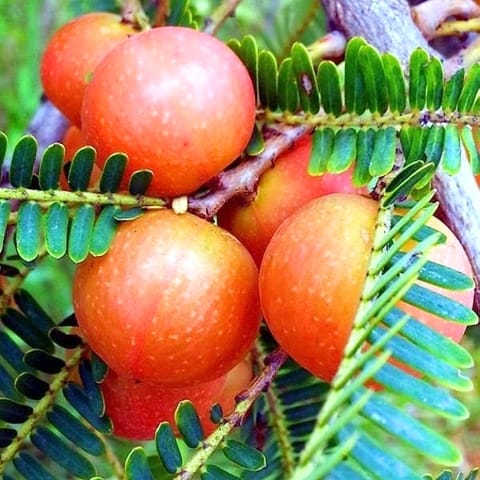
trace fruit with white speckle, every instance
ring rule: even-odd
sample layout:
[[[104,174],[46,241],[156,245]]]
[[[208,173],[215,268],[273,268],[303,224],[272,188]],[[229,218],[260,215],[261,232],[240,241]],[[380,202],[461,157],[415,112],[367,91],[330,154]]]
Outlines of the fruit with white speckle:
[[[110,52],[98,66],[86,92],[82,112],[82,129],[88,143],[98,149],[100,166],[113,152],[125,152],[128,156],[127,175],[139,169],[149,169],[155,174],[148,191],[151,195],[174,197],[193,192],[239,157],[249,142],[255,122],[255,94],[248,71],[232,50],[219,40],[205,33],[182,27],[161,27],[142,32]]]
[[[110,50],[138,32],[133,26],[122,21],[120,16],[106,12],[94,12],[77,17],[57,30],[49,42],[42,57],[40,72],[43,89],[49,99],[69,120],[73,124],[79,127],[81,123],[81,110],[85,89],[90,77],[98,64]]]
[[[169,209],[149,211],[137,219],[121,224],[108,253],[100,257],[90,257],[78,266],[73,285],[73,303],[81,333],[94,351],[116,372],[124,376],[139,380],[179,386],[212,380],[226,373],[244,357],[250,349],[258,331],[261,316],[258,295],[258,273],[256,265],[247,250],[228,232],[191,214],[178,215]]]

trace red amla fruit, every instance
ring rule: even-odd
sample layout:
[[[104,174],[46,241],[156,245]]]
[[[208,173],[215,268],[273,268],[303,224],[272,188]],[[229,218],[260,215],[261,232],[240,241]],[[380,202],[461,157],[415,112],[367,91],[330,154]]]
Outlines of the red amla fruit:
[[[182,27],[161,27],[145,31],[131,38],[111,51],[98,66],[86,91],[82,114],[82,129],[88,143],[94,146],[99,154],[98,162],[101,167],[108,156],[116,151],[126,153],[129,158],[127,169],[128,176],[138,169],[149,169],[155,174],[147,193],[151,195],[174,197],[193,192],[239,157],[249,142],[255,122],[255,94],[248,71],[232,50],[219,40],[205,33]]]
[[[275,233],[265,253],[260,270],[259,285],[262,310],[271,332],[285,351],[302,366],[325,381],[331,381],[336,373],[352,328],[354,316],[358,308],[370,257],[378,208],[376,201],[357,195],[333,194],[311,201],[286,220]],[[440,229],[447,234],[447,242],[433,247],[429,258],[472,276],[471,267],[460,243],[445,226]],[[419,320],[457,340],[463,335],[466,326],[440,319],[413,307],[402,304],[402,308]],[[473,289],[461,292],[443,291],[446,295],[471,307],[473,300]],[[436,228],[440,223],[435,218],[430,225]]]
[[[250,204],[245,204],[235,198],[229,202],[219,211],[218,218],[219,225],[231,232],[245,245],[258,265],[260,265],[264,252],[275,231],[282,222],[307,202],[315,198],[332,193],[366,193],[366,188],[358,188],[353,185],[351,169],[339,174],[332,174],[326,173],[320,176],[312,176],[307,172],[312,149],[312,135],[307,135],[295,143],[292,149],[279,156],[274,167],[266,172],[261,178],[257,187],[255,199]]]
[[[249,385],[252,378],[252,366],[250,360],[244,360],[223,376],[208,382],[180,387],[173,387],[137,381],[118,375],[114,371],[109,371],[101,385],[101,389],[105,400],[106,413],[112,421],[114,435],[128,439],[144,441],[153,439],[158,425],[162,422],[169,422],[176,433],[178,433],[174,420],[175,409],[181,400],[191,400],[198,414],[205,435],[209,435],[217,426],[210,419],[210,412],[213,405],[218,403],[222,408],[224,414],[228,413],[235,407],[235,396]]]
[[[112,48],[138,32],[133,26],[122,21],[120,16],[106,12],[93,12],[78,17],[69,22],[56,31],[47,45],[42,57],[40,71],[42,86],[47,97],[69,120],[73,124],[80,127],[81,123],[81,110],[85,89],[90,77],[97,65]]]
[[[109,251],[102,257],[90,257],[78,266],[73,283],[73,303],[80,330],[91,348],[116,372],[134,379],[174,386],[181,386],[213,380],[226,373],[245,357],[257,334],[261,318],[258,295],[258,271],[251,256],[235,237],[219,227],[188,213],[179,215],[168,209],[148,211],[138,219],[120,224]]]

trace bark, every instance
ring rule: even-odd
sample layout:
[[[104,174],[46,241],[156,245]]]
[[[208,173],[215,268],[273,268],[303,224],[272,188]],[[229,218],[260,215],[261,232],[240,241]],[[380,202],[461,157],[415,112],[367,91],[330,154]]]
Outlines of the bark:
[[[417,47],[424,48],[432,54],[442,58],[440,54],[432,49],[413,21],[408,3],[404,0],[383,0],[379,1],[351,0],[322,0],[327,13],[337,28],[348,37],[361,36],[381,51],[395,54],[405,66],[411,53]],[[476,286],[474,307],[477,313],[480,312],[480,193],[472,174],[466,158],[462,155],[462,166],[459,173],[454,176],[449,176],[439,168],[432,183],[437,190],[437,196],[448,224],[460,240],[472,264]],[[461,58],[452,58],[445,62],[445,68],[447,75],[460,66]]]

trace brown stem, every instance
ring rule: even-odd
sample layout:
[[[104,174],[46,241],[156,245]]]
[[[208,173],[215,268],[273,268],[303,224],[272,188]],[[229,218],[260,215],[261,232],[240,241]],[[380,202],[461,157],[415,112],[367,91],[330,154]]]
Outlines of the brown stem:
[[[242,0],[224,0],[216,9],[211,15],[205,18],[204,26],[203,31],[211,35],[215,35],[218,31],[221,26],[226,20],[228,18],[234,15],[235,10]]]
[[[406,0],[386,0],[367,2],[363,0],[323,0],[327,13],[336,26],[345,33],[347,37],[360,36],[381,51],[387,51],[395,55],[406,65],[412,51],[416,48],[420,47],[441,58],[440,54],[431,48],[416,26],[410,14],[410,9]],[[440,167],[437,171],[433,182],[447,222],[462,243],[472,265],[476,282],[475,310],[480,313],[480,201],[478,188],[474,181],[471,170],[464,155],[461,156],[462,167],[456,175],[450,177]],[[446,66],[447,76],[452,65],[458,68],[458,59],[451,59]]]
[[[155,27],[159,27],[165,25],[167,20],[170,13],[170,1],[168,0],[158,0],[156,10],[155,19],[153,23]]]
[[[211,181],[211,191],[206,195],[199,197],[189,197],[188,206],[189,211],[204,218],[212,218],[228,200],[236,196],[242,196],[246,198],[254,194],[256,186],[261,175],[272,166],[278,156],[292,146],[295,141],[311,131],[312,127],[304,125],[290,127],[279,125],[274,128],[269,128],[268,132],[263,132],[270,138],[267,138],[264,151],[258,156],[247,159],[234,168],[222,172]]]

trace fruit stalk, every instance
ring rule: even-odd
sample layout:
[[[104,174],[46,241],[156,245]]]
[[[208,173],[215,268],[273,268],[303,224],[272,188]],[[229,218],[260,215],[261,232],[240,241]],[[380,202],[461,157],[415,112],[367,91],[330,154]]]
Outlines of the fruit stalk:
[[[311,131],[312,127],[305,125],[290,127],[279,125],[274,128],[270,128],[269,137],[266,141],[264,151],[256,157],[249,158],[232,169],[221,172],[210,182],[211,188],[210,192],[206,195],[198,197],[193,196],[189,198],[188,203],[189,211],[203,218],[212,218],[228,200],[236,196],[248,197],[254,194],[256,186],[262,174],[273,166],[276,158],[282,153],[293,146],[294,142]]]

